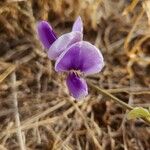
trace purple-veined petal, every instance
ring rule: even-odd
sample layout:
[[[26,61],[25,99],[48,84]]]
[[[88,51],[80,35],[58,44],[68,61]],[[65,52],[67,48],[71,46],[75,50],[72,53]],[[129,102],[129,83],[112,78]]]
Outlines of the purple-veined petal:
[[[45,21],[40,21],[39,23],[38,21],[37,27],[37,31],[39,38],[43,45],[46,49],[50,49],[49,48],[52,44],[57,38],[56,35],[53,30],[49,23]]]
[[[76,99],[81,99],[85,97],[88,93],[88,89],[86,81],[82,78],[79,77],[73,73],[70,73],[67,78],[66,82],[69,90],[72,96]]]
[[[83,31],[83,23],[81,17],[79,16],[74,23],[72,29],[72,31],[78,31],[82,33]]]
[[[100,72],[102,69],[104,65],[103,57],[99,49],[97,48],[93,45],[88,42],[84,41],[80,41],[72,45],[67,49],[69,50],[64,51],[57,60],[55,66],[55,70],[58,72],[63,72],[73,70],[78,70],[85,74],[86,75],[88,75]]]
[[[57,39],[51,46],[48,51],[48,55],[49,59],[54,60],[56,60],[63,51],[65,50],[71,45],[82,40],[83,36],[83,34],[79,32],[69,32],[71,33],[64,34]]]

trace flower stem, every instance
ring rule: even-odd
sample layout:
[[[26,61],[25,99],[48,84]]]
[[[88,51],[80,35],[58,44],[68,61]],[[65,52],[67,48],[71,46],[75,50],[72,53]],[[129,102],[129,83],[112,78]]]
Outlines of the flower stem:
[[[99,87],[95,85],[89,81],[88,82],[89,86],[90,86],[103,95],[108,97],[114,101],[122,106],[124,107],[122,108],[125,108],[129,110],[133,110],[135,108],[126,103],[121,100],[110,93],[106,91],[106,90]],[[144,121],[150,125],[150,120],[147,118],[142,118]]]

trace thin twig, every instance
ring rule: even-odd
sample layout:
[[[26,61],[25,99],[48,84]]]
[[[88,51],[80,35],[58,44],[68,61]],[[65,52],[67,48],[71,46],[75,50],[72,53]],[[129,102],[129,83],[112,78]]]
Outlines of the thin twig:
[[[133,108],[133,107],[122,101],[108,92],[107,91],[96,86],[92,83],[88,81],[88,84],[97,91],[101,93],[101,94],[111,98],[112,100],[120,104],[126,108],[130,110],[134,109]]]
[[[13,71],[14,71],[16,66],[15,65],[11,65],[1,74],[0,75],[0,83]]]
[[[101,145],[97,139],[93,131],[89,126],[86,118],[84,115],[84,114],[80,109],[77,104],[76,104],[71,100],[69,98],[69,101],[75,108],[78,113],[82,118],[84,122],[85,126],[87,129],[89,134],[93,140],[93,141],[99,150],[102,150],[102,146]]]
[[[13,103],[15,110],[15,120],[17,128],[17,136],[20,147],[21,150],[26,150],[24,142],[22,136],[22,134],[20,126],[20,121],[18,109],[17,93],[16,88],[16,75],[14,71],[11,76],[11,79],[12,83],[11,81],[12,85],[12,93]]]
[[[103,95],[104,95],[110,98],[114,101],[122,106],[124,107],[122,108],[125,108],[129,110],[133,110],[135,108],[133,107],[128,104],[124,102],[118,98],[114,96],[108,92],[107,91],[107,90],[100,88],[96,86],[92,83],[89,81],[88,82],[89,86],[90,86]],[[142,118],[144,121],[150,125],[150,120],[146,118]]]

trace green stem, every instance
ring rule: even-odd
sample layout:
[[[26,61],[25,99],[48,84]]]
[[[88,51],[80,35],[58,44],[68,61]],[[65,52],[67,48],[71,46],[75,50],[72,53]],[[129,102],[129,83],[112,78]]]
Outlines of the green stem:
[[[114,101],[122,106],[124,107],[122,108],[125,108],[129,110],[133,110],[135,108],[133,107],[128,104],[124,102],[118,98],[114,96],[110,93],[108,92],[104,89],[100,88],[89,81],[88,82],[89,86],[90,86],[103,95],[107,96],[108,97]],[[150,120],[146,118],[142,118],[146,123],[150,124]]]

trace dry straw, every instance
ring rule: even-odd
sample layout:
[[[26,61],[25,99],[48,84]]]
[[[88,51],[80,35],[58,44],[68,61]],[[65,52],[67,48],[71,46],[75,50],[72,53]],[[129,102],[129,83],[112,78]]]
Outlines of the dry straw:
[[[150,45],[149,14],[149,0],[138,0],[133,1],[123,0],[44,0],[4,0],[0,2],[0,149],[8,150],[15,149],[40,149],[44,150],[57,149],[74,150],[117,149],[141,149],[139,150],[149,149],[150,145],[149,139],[150,129],[142,120],[127,121],[125,115],[126,111],[119,105],[110,101],[110,97],[103,96],[96,91],[90,90],[88,95],[84,101],[76,102],[70,97],[65,84],[63,75],[57,75],[52,68],[54,64],[47,57],[37,38],[35,29],[37,21],[42,20],[48,20],[56,30],[58,35],[71,30],[71,25],[77,16],[80,15],[84,22],[84,27],[85,39],[93,43],[103,51],[106,65],[102,73],[87,78],[94,84],[107,90],[107,92],[113,93],[116,97],[133,106],[137,106],[141,105],[147,108],[149,107],[150,85],[150,56],[149,49]]]

